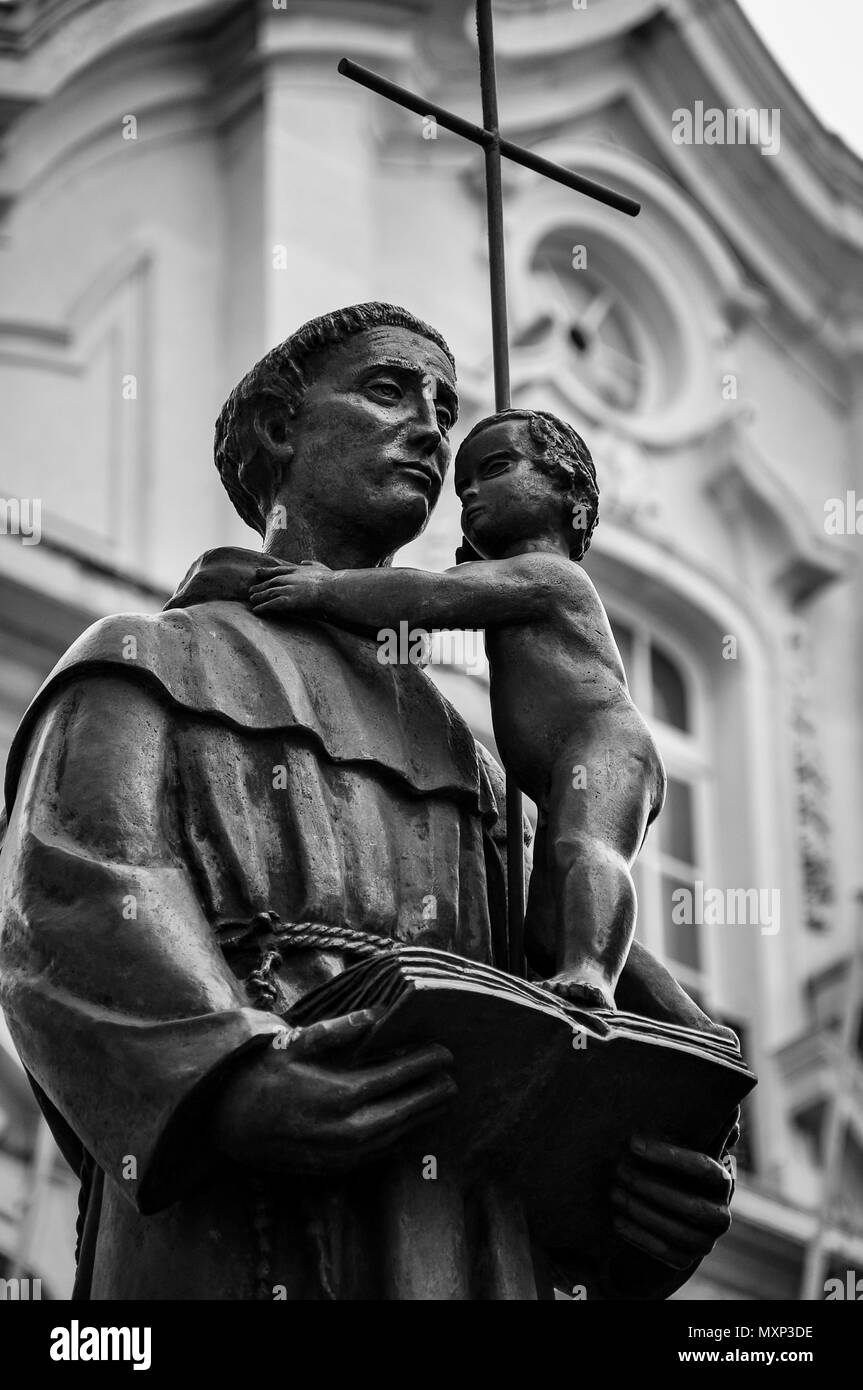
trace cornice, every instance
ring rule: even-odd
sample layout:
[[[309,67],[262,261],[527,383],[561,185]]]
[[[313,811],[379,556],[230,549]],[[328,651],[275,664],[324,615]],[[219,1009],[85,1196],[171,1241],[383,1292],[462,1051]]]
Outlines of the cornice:
[[[682,188],[745,267],[748,277],[835,354],[863,336],[863,163],[817,119],[733,0],[708,5],[702,0],[621,0],[574,10],[569,0],[551,4],[496,0],[495,12],[503,123],[512,138],[530,142],[562,135],[590,111],[597,120],[612,100],[622,101],[654,150],[665,177]],[[475,42],[467,0],[288,0],[287,10],[242,0],[23,0],[0,11],[0,131],[95,64],[157,44],[205,45],[204,64],[213,84],[216,121],[255,94],[267,64],[308,69],[312,81],[344,51],[471,115],[476,115]],[[766,159],[757,148],[696,150],[671,141],[672,112],[697,97],[707,104],[780,107],[783,145],[778,156]],[[380,129],[399,115],[382,111]]]
[[[776,307],[835,358],[863,333],[863,162],[821,125],[752,30],[734,0],[715,7],[714,20],[707,24],[697,0],[672,0],[610,7],[618,18],[617,24],[586,24],[588,11],[574,13],[561,5],[535,16],[532,43],[520,43],[527,14],[514,15],[498,24],[502,123],[509,138],[533,145],[566,138],[586,120],[600,120],[604,108],[611,131],[621,124],[612,111],[615,101],[635,120],[664,178],[681,190],[742,266],[753,287],[764,290]],[[673,112],[696,101],[723,109],[739,106],[780,107],[782,140],[779,155],[767,158],[757,148],[677,146],[671,138]],[[537,56],[544,55],[543,83],[536,83]],[[436,96],[449,105],[448,93]]]
[[[195,35],[198,41],[206,40],[220,29],[232,9],[237,9],[238,0],[137,0],[133,3],[119,3],[115,0],[49,0],[45,3],[27,0],[14,11],[20,16],[17,43],[9,42],[10,19],[0,26],[0,134],[29,109],[48,100],[87,69],[137,44]]]
[[[569,0],[539,8],[529,0],[497,0],[495,28],[498,63],[519,66],[539,59],[552,60],[614,41],[621,42],[630,37],[636,45],[651,41],[651,32],[664,28],[673,33],[680,45],[723,92],[725,105],[751,105],[740,97],[743,91],[761,95],[757,106],[780,107],[796,148],[818,184],[825,183],[863,210],[863,162],[842,139],[824,125],[770,51],[735,0],[615,0],[614,4],[587,5],[584,10],[574,10]]]
[[[735,0],[719,4],[702,0],[663,0],[664,7],[671,18],[680,25],[689,47],[705,68],[721,77],[731,90],[742,83],[764,95],[758,105],[781,107],[784,122],[791,127],[793,149],[805,152],[805,160],[814,176],[863,210],[863,160],[834,132],[825,126],[769,49]]]

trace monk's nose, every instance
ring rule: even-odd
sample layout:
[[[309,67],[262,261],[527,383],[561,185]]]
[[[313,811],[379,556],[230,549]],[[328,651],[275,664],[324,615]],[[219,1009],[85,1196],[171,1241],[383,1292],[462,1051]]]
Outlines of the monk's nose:
[[[443,440],[443,436],[437,422],[436,414],[432,404],[431,409],[424,407],[419,408],[412,424],[410,432],[410,443],[419,449],[425,454],[431,455],[437,451]]]

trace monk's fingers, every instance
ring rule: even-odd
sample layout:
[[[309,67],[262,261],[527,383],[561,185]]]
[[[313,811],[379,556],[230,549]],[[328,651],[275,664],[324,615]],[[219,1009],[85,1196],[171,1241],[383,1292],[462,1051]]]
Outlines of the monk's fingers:
[[[664,1239],[644,1229],[636,1223],[623,1216],[616,1216],[614,1220],[615,1230],[629,1243],[645,1253],[677,1270],[683,1270],[689,1267],[697,1257],[689,1254],[685,1251],[672,1246]]]
[[[430,1044],[403,1055],[369,1067],[358,1068],[342,1075],[343,1083],[349,1091],[351,1104],[356,1107],[389,1095],[428,1077],[442,1073],[453,1064],[452,1053],[446,1048],[437,1044]]]
[[[432,1114],[442,1110],[452,1101],[457,1093],[457,1087],[450,1077],[444,1075],[428,1079],[402,1092],[360,1107],[348,1116],[328,1126],[326,1136],[328,1142],[340,1147],[361,1150],[386,1146],[393,1138],[396,1131],[401,1133],[428,1119]]]
[[[625,1163],[618,1167],[616,1174],[617,1184],[634,1198],[649,1202],[654,1209],[658,1207],[671,1216],[684,1221],[689,1227],[699,1227],[716,1238],[725,1233],[731,1224],[731,1216],[727,1205],[717,1199],[709,1198],[687,1192],[654,1176],[647,1176],[644,1171]]]
[[[314,1023],[299,1029],[286,1050],[292,1059],[316,1057],[357,1043],[366,1036],[383,1015],[383,1010],[370,1008]]]
[[[434,1101],[397,1120],[393,1120],[390,1110],[386,1107],[385,1122],[369,1124],[361,1133],[356,1127],[346,1132],[340,1130],[314,1146],[290,1153],[288,1165],[293,1172],[317,1175],[326,1172],[332,1174],[347,1173],[359,1166],[392,1151],[421,1124],[431,1124],[444,1117],[452,1099],[447,1096],[443,1099]]]
[[[684,1253],[689,1261],[708,1252],[712,1248],[722,1231],[717,1229],[707,1232],[700,1226],[692,1226],[685,1220],[675,1218],[665,1211],[619,1187],[614,1187],[611,1193],[611,1200],[617,1214],[657,1239],[664,1241],[669,1251]]]
[[[730,1199],[733,1184],[730,1175],[723,1165],[707,1155],[661,1141],[638,1137],[632,1140],[631,1148],[635,1156],[633,1161],[641,1168],[640,1160],[665,1170],[676,1178],[682,1178],[702,1192]]]
[[[346,1152],[351,1166],[374,1159],[396,1149],[400,1142],[408,1137],[421,1125],[429,1126],[443,1120],[451,1103],[451,1096],[442,1101],[423,1109],[422,1112],[390,1127],[377,1131]]]

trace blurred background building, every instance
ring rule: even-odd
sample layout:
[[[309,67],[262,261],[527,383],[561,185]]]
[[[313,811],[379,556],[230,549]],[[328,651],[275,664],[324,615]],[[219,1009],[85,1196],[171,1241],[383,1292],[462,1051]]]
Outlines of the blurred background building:
[[[747,1109],[735,1225],[680,1298],[797,1299],[808,1245],[820,1238],[829,1274],[863,1269],[863,1078],[858,1047],[849,1053],[835,1195],[824,1205],[824,1121],[837,1090],[839,1025],[848,1008],[863,810],[863,162],[817,120],[736,5],[685,0],[496,0],[501,121],[510,138],[634,195],[645,207],[634,222],[513,166],[504,171],[514,398],[561,413],[584,432],[599,467],[601,518],[587,564],[612,616],[635,698],[656,730],[670,775],[669,803],[639,863],[640,932],[709,1011],[736,1026],[762,1083]],[[94,619],[113,610],[156,610],[195,557],[212,546],[257,543],[233,513],[212,466],[212,421],[231,386],[262,352],[313,314],[360,299],[401,302],[442,329],[457,356],[463,411],[456,438],[493,403],[481,161],[476,149],[337,76],[343,53],[479,121],[476,50],[467,0],[135,0],[5,0],[0,5],[0,499],[0,756],[29,699],[63,650]],[[43,1296],[69,1296],[76,1183],[50,1145],[7,1035],[0,1042],[0,1268],[43,1279]],[[780,893],[781,919],[762,925],[674,925],[671,893],[693,885]],[[484,672],[452,665],[431,671],[483,740],[492,743]],[[443,569],[455,549],[459,515],[450,484],[431,527],[399,560]],[[706,111],[763,110],[760,137],[704,139]]]

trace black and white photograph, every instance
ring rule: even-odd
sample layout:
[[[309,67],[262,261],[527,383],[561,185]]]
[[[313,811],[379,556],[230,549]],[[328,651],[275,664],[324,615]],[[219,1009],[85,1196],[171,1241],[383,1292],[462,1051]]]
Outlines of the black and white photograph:
[[[863,1301],[863,111],[859,83],[863,12],[843,0],[171,0],[0,0],[0,1182],[0,1297],[3,1334],[50,1377],[104,1361],[156,1375],[201,1364],[183,1343],[195,1303],[546,1301],[583,1305],[554,1317],[579,1339],[578,1369],[618,1364],[639,1375],[690,1362],[819,1363],[844,1315],[804,1305]],[[283,1335],[286,1314],[224,1312],[225,1341]]]

